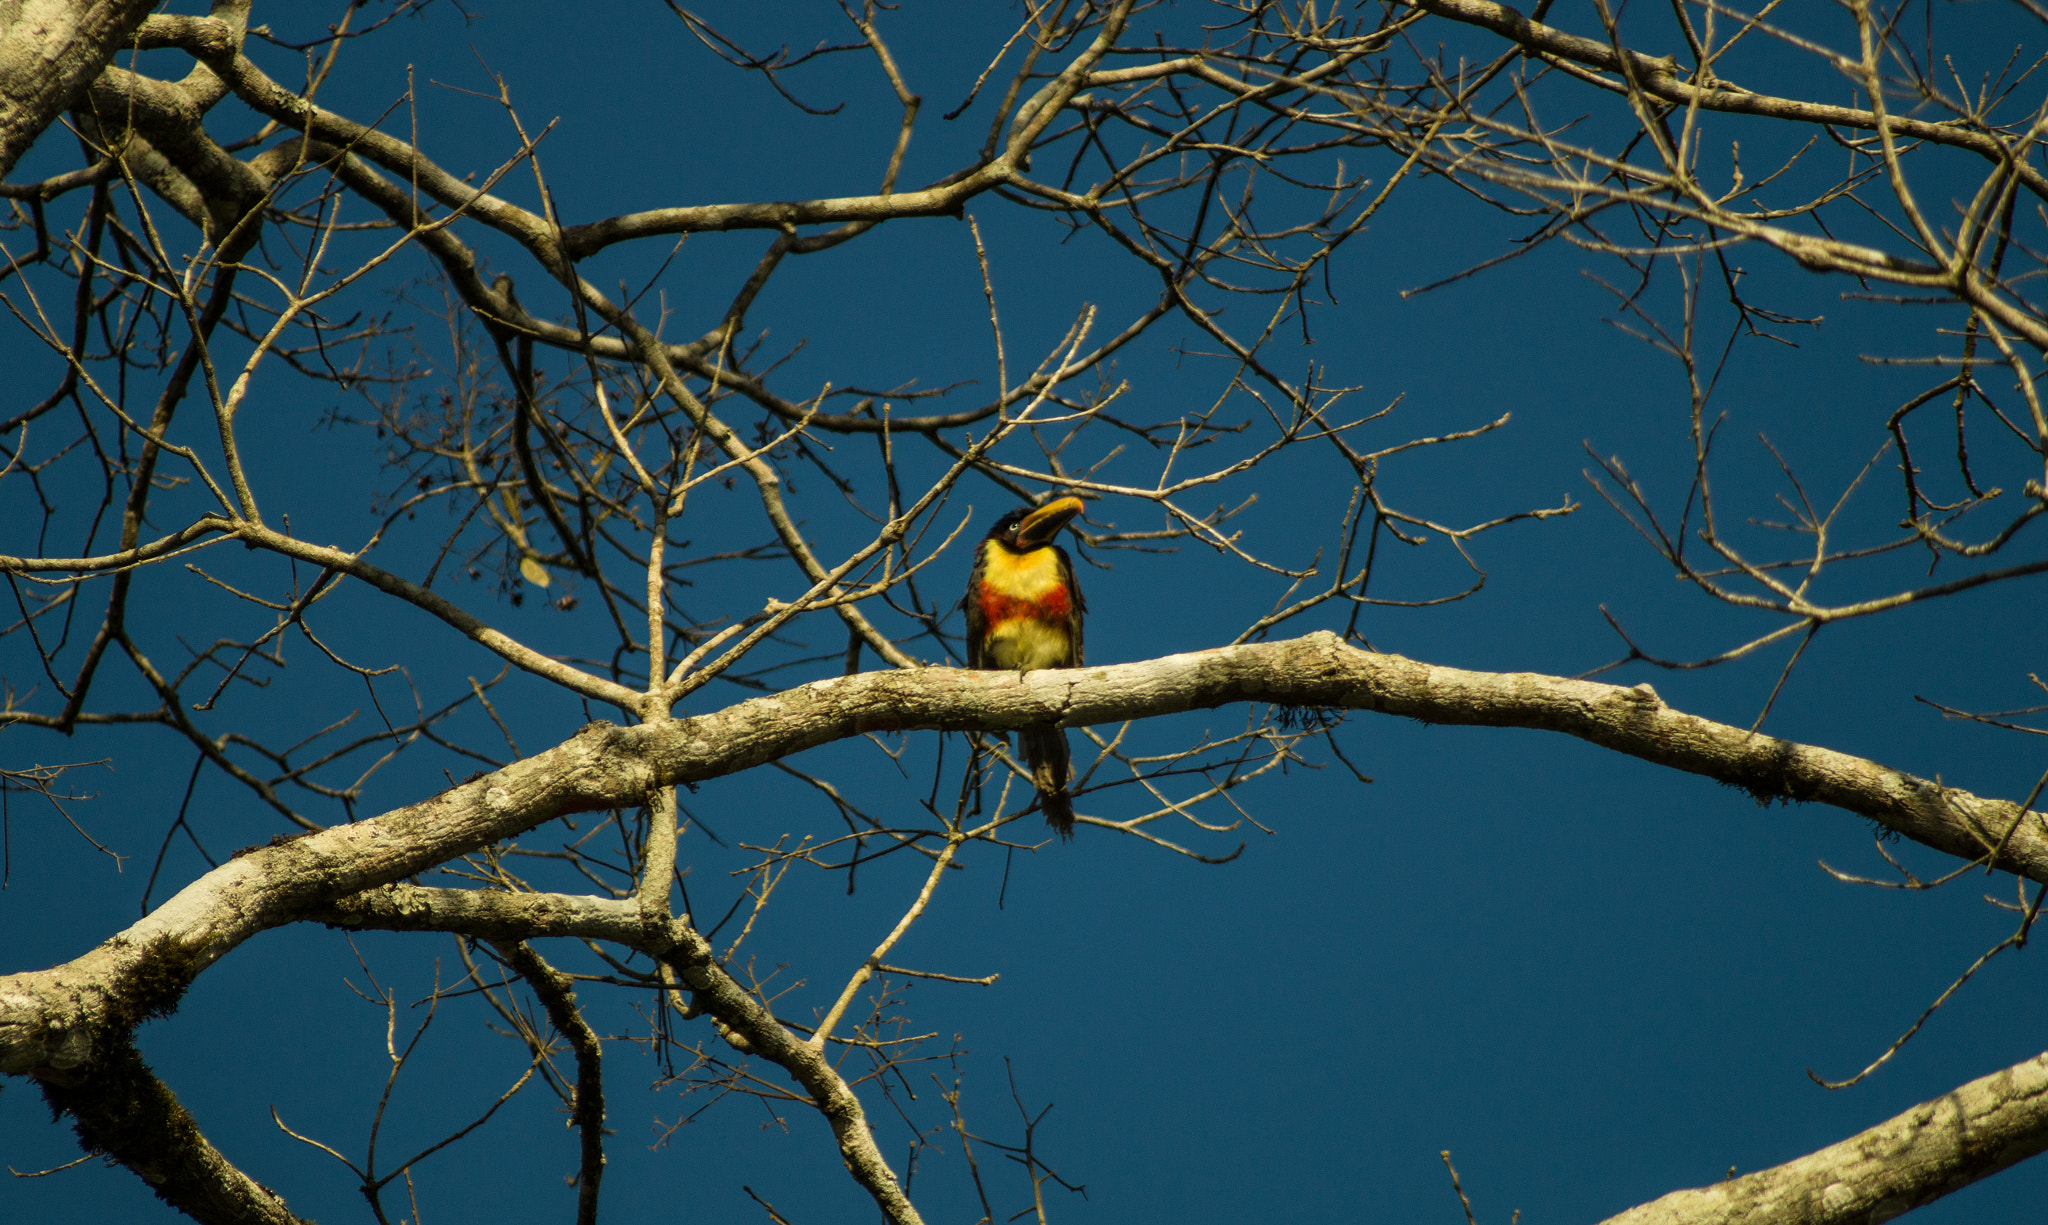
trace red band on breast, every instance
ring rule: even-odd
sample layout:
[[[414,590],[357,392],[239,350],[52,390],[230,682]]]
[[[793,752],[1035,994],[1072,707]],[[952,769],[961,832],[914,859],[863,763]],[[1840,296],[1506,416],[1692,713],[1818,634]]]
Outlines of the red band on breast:
[[[984,583],[979,595],[978,602],[983,615],[991,625],[1022,618],[1053,621],[1066,619],[1071,611],[1071,603],[1067,589],[1058,586],[1035,600],[1011,596]]]

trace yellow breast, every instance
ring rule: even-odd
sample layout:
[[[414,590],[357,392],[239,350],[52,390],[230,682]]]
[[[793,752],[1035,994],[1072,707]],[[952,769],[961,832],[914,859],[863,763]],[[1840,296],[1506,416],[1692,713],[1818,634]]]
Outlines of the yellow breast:
[[[983,664],[988,667],[1021,671],[1070,666],[1074,663],[1069,624],[1073,604],[1056,553],[1048,547],[1020,555],[992,542],[985,544],[980,588],[977,595],[984,621]]]
[[[983,582],[989,588],[1013,600],[1036,602],[1062,588],[1063,580],[1056,553],[1051,548],[1042,548],[1021,555],[992,542],[984,544]]]

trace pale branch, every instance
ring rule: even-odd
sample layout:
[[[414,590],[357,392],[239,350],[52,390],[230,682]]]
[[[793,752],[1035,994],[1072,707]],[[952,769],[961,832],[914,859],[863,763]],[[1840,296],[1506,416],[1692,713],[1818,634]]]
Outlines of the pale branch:
[[[315,140],[307,145],[309,160],[332,165],[341,181],[398,223],[416,231],[418,241],[436,260],[466,304],[492,325],[552,347],[614,361],[639,361],[640,347],[613,335],[597,335],[528,313],[509,290],[509,281],[501,274],[494,284],[484,283],[476,255],[459,237],[422,209],[403,185],[380,176],[368,163],[333,146]],[[1028,400],[1088,369],[1096,368],[1165,315],[1172,301],[1163,299],[1132,319],[1120,332],[1090,352],[1037,374],[988,403],[954,413],[910,416],[827,414],[807,409],[772,393],[764,383],[745,372],[720,365],[702,341],[678,345],[657,341],[667,360],[680,370],[739,393],[786,420],[807,422],[808,428],[843,433],[935,433],[976,424],[1008,406]]]
[[[558,893],[521,893],[490,889],[435,888],[395,882],[350,895],[306,913],[303,918],[347,929],[453,933],[495,943],[515,943],[537,938],[562,937],[610,943],[658,957],[673,947],[672,918],[650,924],[634,900]]]
[[[770,1010],[720,967],[714,947],[687,922],[675,921],[669,926],[676,943],[666,956],[696,997],[697,1005],[743,1036],[753,1051],[784,1069],[808,1094],[833,1131],[843,1161],[850,1174],[868,1191],[891,1225],[921,1225],[922,1220],[880,1152],[861,1103],[826,1053],[813,1048],[776,1020]]]
[[[1570,34],[1528,18],[1510,6],[1486,0],[1404,0],[1412,6],[1456,22],[1481,27],[1538,54],[1626,76],[1628,82],[1654,99],[1680,106],[1875,132],[1882,130],[1900,136],[1968,150],[1998,165],[2015,168],[2032,194],[2048,200],[2048,177],[2023,161],[2015,161],[2011,150],[1993,135],[1954,123],[1933,122],[1852,107],[1822,104],[1752,92],[1718,79],[1704,86],[1681,78],[1678,62],[1672,57],[1652,57],[1626,49],[1619,52],[1608,42]]]
[[[619,944],[665,961],[694,996],[694,1005],[744,1041],[747,1049],[787,1071],[831,1125],[843,1161],[893,1225],[916,1225],[921,1220],[878,1148],[858,1098],[822,1049],[795,1033],[720,964],[715,950],[686,917],[650,925],[634,900],[421,887],[395,883],[344,899],[307,917],[351,928],[447,931],[503,942],[550,936],[570,936]]]
[[[945,848],[934,861],[919,895],[887,936],[852,975],[818,1026],[811,1043],[814,1048],[822,1051],[835,1028],[853,1001],[859,989],[869,981],[888,953],[926,909],[938,885],[964,838],[957,833],[949,837]]]
[[[664,392],[714,444],[746,472],[756,490],[764,512],[790,556],[813,585],[827,582],[827,568],[818,560],[788,510],[782,491],[785,480],[763,458],[695,396],[675,371],[658,339],[624,307],[615,307],[580,277],[571,275],[564,284],[616,327],[659,381]],[[861,611],[848,602],[834,609],[877,655],[899,667],[913,667],[916,663],[868,621]],[[877,538],[877,546],[889,543],[885,538]],[[900,530],[899,524],[891,524],[889,530]]]
[[[571,981],[522,946],[527,939],[565,936],[613,943],[664,960],[694,995],[697,1006],[743,1038],[751,1050],[788,1071],[832,1124],[845,1163],[895,1225],[915,1225],[920,1220],[877,1148],[858,1099],[827,1058],[782,1023],[719,964],[714,950],[685,917],[650,925],[633,900],[568,895],[434,888],[395,883],[360,892],[301,917],[352,929],[452,932],[494,942],[541,997],[553,1024],[569,1037],[577,1053],[579,1073],[574,1100],[584,1137],[583,1170],[579,1180],[579,1220],[589,1219],[596,1206],[596,1177],[604,1161],[597,1139],[602,1123],[602,1098],[597,1092],[598,1040],[577,1012]],[[295,1222],[278,1202],[274,1218],[240,1213],[210,1220]],[[56,1080],[86,1082],[88,1076],[56,1074]]]
[[[734,774],[830,742],[870,732],[1008,730],[1054,723],[1069,726],[1109,723],[1243,702],[1367,710],[1437,723],[1559,731],[1624,754],[1740,787],[1758,799],[1829,803],[1967,861],[1995,859],[1997,868],[2048,882],[2048,824],[2011,802],[1984,798],[1859,757],[1762,735],[1671,709],[1646,684],[1630,688],[1532,673],[1489,673],[1442,667],[1346,646],[1335,634],[1320,632],[1292,640],[1227,647],[1128,664],[1016,674],[944,668],[900,669],[827,679],[697,716],[628,728],[595,722],[562,744],[410,806],[250,852],[200,878],[139,923],[69,964],[0,978],[0,1072],[76,1068],[88,1060],[113,1006],[139,975],[167,962],[194,976],[244,940],[358,891],[406,878],[564,815],[639,805],[657,788]]]
[[[917,902],[851,976],[813,1030],[773,1015],[781,995],[734,964],[670,906],[677,824],[674,788],[784,760],[831,741],[907,730],[1013,731],[1028,725],[1070,728],[1245,703],[1272,704],[1235,761],[1148,772],[1109,743],[1098,762],[1125,763],[1163,808],[1115,825],[1193,855],[1136,828],[1169,812],[1191,815],[1152,781],[1175,773],[1201,772],[1223,802],[1230,788],[1294,758],[1293,736],[1270,737],[1263,728],[1317,724],[1321,712],[1350,709],[1460,725],[1556,730],[1622,754],[1736,786],[1758,800],[1829,803],[1957,858],[2048,885],[2048,817],[1861,758],[1757,734],[1668,708],[1647,684],[1630,688],[1538,674],[1473,673],[1353,649],[1334,634],[1243,645],[1116,666],[1011,675],[924,667],[854,606],[900,582],[925,633],[944,645],[944,604],[929,613],[911,559],[930,521],[917,518],[971,468],[1028,498],[1022,482],[1159,500],[1176,525],[1169,533],[1104,535],[1103,542],[1188,535],[1296,580],[1311,573],[1280,570],[1238,550],[1219,510],[1206,518],[1164,500],[1181,489],[1238,474],[1280,447],[1327,437],[1358,473],[1346,543],[1328,590],[1298,599],[1290,587],[1259,632],[1321,601],[1363,601],[1382,527],[1402,542],[1411,530],[1462,539],[1492,524],[1459,530],[1391,511],[1376,492],[1374,461],[1400,447],[1359,455],[1323,415],[1319,374],[1290,385],[1264,348],[1278,327],[1298,313],[1305,343],[1313,276],[1413,170],[1434,169],[1488,203],[1494,186],[1529,196],[1542,231],[1628,259],[1593,223],[1613,208],[1655,214],[1656,245],[1682,239],[1688,218],[1713,231],[1707,251],[1747,238],[1777,247],[1804,267],[1940,289],[1974,308],[1970,324],[1998,345],[2044,430],[2026,363],[2012,349],[2013,337],[2040,346],[2048,331],[1998,276],[2020,190],[2048,199],[2048,177],[2027,163],[2038,130],[1992,122],[1986,103],[1962,108],[1924,91],[1923,101],[1951,106],[1948,123],[1896,115],[1887,103],[1912,100],[1912,82],[1879,79],[1880,32],[1866,6],[1850,5],[1865,36],[1861,61],[1821,51],[1819,72],[1840,71],[1868,110],[1759,95],[1716,75],[1714,62],[1748,31],[1702,44],[1680,12],[1697,67],[1630,50],[1604,2],[1598,38],[1580,38],[1488,0],[1399,0],[1371,20],[1256,8],[1246,40],[1198,49],[1178,45],[1118,46],[1133,0],[1060,7],[1033,34],[978,155],[938,167],[939,177],[896,191],[919,104],[871,21],[854,16],[904,111],[878,195],[652,209],[567,226],[540,175],[538,140],[522,128],[513,158],[482,183],[456,178],[412,141],[313,105],[328,68],[311,71],[304,89],[280,85],[240,53],[249,0],[214,0],[211,17],[158,15],[132,33],[136,48],[181,48],[198,61],[184,81],[155,80],[102,62],[76,116],[99,174],[152,190],[221,248],[188,264],[182,291],[159,288],[179,279],[140,193],[134,195],[146,242],[127,234],[107,190],[98,190],[72,247],[80,263],[74,339],[67,347],[47,319],[39,327],[69,365],[55,404],[80,380],[142,441],[139,466],[105,468],[129,483],[118,551],[70,560],[0,557],[0,573],[23,573],[46,603],[21,614],[30,636],[47,610],[69,617],[88,577],[112,576],[109,611],[54,725],[67,732],[82,712],[103,654],[125,650],[165,704],[150,720],[170,723],[198,744],[206,760],[254,787],[296,821],[270,788],[211,750],[177,693],[193,667],[168,680],[125,627],[131,570],[231,538],[322,568],[311,593],[344,574],[402,598],[518,667],[640,717],[641,727],[594,723],[547,750],[439,794],[352,824],[314,831],[239,852],[139,922],[68,964],[0,977],[0,1072],[34,1076],[53,1105],[73,1115],[82,1141],[138,1172],[177,1208],[204,1220],[291,1221],[284,1204],[213,1151],[136,1054],[131,1033],[143,1022],[175,1011],[179,995],[200,973],[257,933],[294,923],[450,933],[496,943],[542,1000],[579,1061],[574,1097],[583,1153],[579,1220],[595,1219],[603,1157],[600,1040],[578,1012],[572,983],[523,943],[546,936],[605,943],[652,958],[651,974],[591,947],[649,999],[686,1017],[708,1012],[735,1048],[783,1069],[794,1083],[772,1087],[776,1100],[806,1101],[827,1117],[845,1164],[894,1225],[919,1219],[881,1152],[854,1089],[865,1080],[840,1073],[831,1056],[862,1043],[880,1049],[866,1027],[831,1036],[883,959],[923,909],[962,843],[997,836],[993,826],[968,832],[881,831],[936,861]],[[636,602],[647,617],[647,691],[603,679],[602,659],[551,658],[509,638],[431,588],[371,565],[379,533],[352,552],[266,529],[240,479],[228,423],[240,391],[225,398],[205,371],[238,501],[220,495],[224,513],[157,540],[143,539],[150,491],[166,487],[150,478],[159,451],[191,463],[213,485],[196,455],[168,442],[171,413],[233,293],[237,272],[266,282],[286,299],[267,332],[238,314],[230,326],[262,358],[299,365],[297,353],[327,357],[326,375],[346,389],[363,367],[337,366],[340,340],[279,348],[288,324],[377,265],[374,260],[310,298],[269,271],[283,265],[242,262],[261,232],[313,225],[321,236],[306,248],[310,279],[330,238],[356,228],[397,229],[426,249],[496,343],[505,376],[519,381],[512,447],[563,553],[542,553],[527,538],[518,480],[464,442],[458,458],[516,560],[570,568],[595,580],[629,653],[637,648],[619,612]],[[1083,356],[1078,338],[1023,384],[998,377],[994,397],[958,413],[901,417],[859,382],[798,402],[769,389],[781,362],[743,335],[752,303],[786,255],[823,251],[895,218],[961,215],[977,199],[1060,213],[1062,225],[1094,225],[1164,283],[1159,297],[1115,338]],[[1883,1221],[2048,1148],[2048,1054],[1958,1090],[1820,1153],[1714,1188],[1678,1193],[1620,1216],[1629,1225]],[[1171,445],[1153,492],[1107,466],[1122,447],[1092,465],[1041,439],[1043,464],[983,454],[1010,430],[1044,424],[1030,415],[1043,402],[1067,415],[1054,424],[1086,425],[1107,402],[1058,390],[1075,375],[1107,371],[1108,359],[1155,322],[1179,312],[1239,364],[1239,386],[1273,416],[1279,441],[1203,477],[1166,478],[1192,449],[1232,429],[1211,422],[1223,405],[1156,427],[1100,418],[1156,447]],[[660,400],[665,394],[724,468],[743,471],[759,494],[779,546],[813,586],[796,603],[773,602],[712,635],[721,619],[674,599],[681,663],[666,658],[670,576],[662,483],[676,470],[641,467],[633,447],[667,432],[673,460],[679,424]],[[670,316],[622,288],[615,306],[577,266],[610,246],[647,237],[774,230],[768,253],[709,332],[671,344],[659,335]],[[1851,151],[1852,171],[1820,201],[1778,211],[1732,212],[1738,186],[1714,198],[1695,179],[1696,121],[1706,112],[1748,114],[1823,130]],[[873,541],[835,568],[806,539],[777,446],[790,447],[851,496],[852,481],[808,449],[807,430],[879,435],[889,511]],[[146,429],[98,387],[87,364],[88,308],[104,318],[128,299],[94,285],[141,285],[182,310],[182,323],[195,337]],[[866,647],[898,669],[829,679],[677,719],[668,708],[808,609],[830,610],[849,625],[848,671]],[[1317,157],[1325,150],[1391,153],[1402,163],[1361,211],[1356,203],[1369,193],[1341,167],[1325,189],[1331,201],[1312,221],[1254,226],[1249,179],[1241,202],[1226,201],[1220,176],[1234,168],[1313,190],[1271,160]],[[565,858],[609,898],[516,892],[524,882],[496,862],[502,844],[554,819],[608,809],[620,835],[623,867],[586,857],[580,840]],[[1806,217],[1875,172],[1853,168],[1881,146],[1899,204],[1929,254],[1955,256],[1928,265],[1772,223]],[[1570,126],[1547,133],[1522,91],[1552,74],[1626,98],[1649,145],[1616,155],[1566,145]],[[1954,238],[1940,238],[1915,211],[1894,142],[1927,142],[1971,152],[1995,164]],[[1405,85],[1367,60],[1419,25],[1445,32],[1454,20],[1508,40],[1478,76],[1460,73],[1455,87],[1420,48],[1425,83]],[[603,428],[585,436],[572,411],[557,421],[532,374],[531,341],[625,366],[632,398],[614,419],[605,382],[621,372],[589,366]],[[485,283],[476,251],[455,234],[486,225],[512,239],[576,305],[575,325],[537,317],[519,306],[510,275]],[[625,506],[635,488],[656,501],[644,597],[614,583],[598,552],[607,543],[640,565],[623,529],[646,529]],[[908,512],[891,438],[917,434],[952,464],[944,478]],[[269,121],[255,137],[218,144],[201,120],[228,93]],[[1471,107],[1480,89],[1514,64],[1535,59],[1536,69],[1509,75],[1528,130]],[[1225,326],[1206,294],[1278,294],[1271,318]],[[506,890],[427,889],[404,882],[440,866],[459,875],[465,857]],[[493,194],[499,174],[530,161],[544,204],[534,209]],[[87,180],[0,187],[0,195],[42,192],[33,213],[39,260],[48,258],[42,200]],[[1768,568],[1744,564],[1712,536],[1712,507],[1702,500],[1708,545],[1818,619]],[[1033,179],[1031,158],[1078,145],[1066,178]],[[0,92],[0,177],[15,152],[13,99]],[[381,215],[345,226],[324,208],[345,203],[343,188]],[[724,422],[727,403],[763,409],[757,437]],[[1998,250],[1985,273],[1964,254],[1981,246],[2003,207]],[[1186,188],[1200,201],[1183,234],[1164,204]],[[2035,562],[1929,589],[1926,596],[2041,569]],[[964,451],[940,435],[991,418],[990,433]],[[960,386],[904,382],[896,397],[910,404]],[[780,868],[821,849],[750,846]],[[108,223],[136,249],[102,257],[99,234]],[[392,365],[390,410],[397,412],[415,376]],[[1278,415],[1249,378],[1271,383],[1296,410]],[[647,810],[647,840],[635,855],[627,809]],[[1080,156],[1092,149],[1111,164],[1088,188]],[[1350,563],[1356,525],[1373,525],[1362,569]],[[846,864],[849,890],[869,834],[849,820],[848,840],[862,849]],[[288,209],[285,189],[320,182],[315,202]],[[495,389],[479,382],[472,393],[494,429]],[[851,411],[823,416],[827,396],[858,397]],[[20,77],[0,36],[0,82]],[[798,660],[736,677],[752,687]],[[286,138],[244,162],[238,156],[286,129]],[[1665,119],[1686,108],[1683,140],[1672,137]],[[542,469],[550,454],[565,474],[552,486]],[[1111,55],[1159,61],[1105,68]],[[421,457],[438,453],[420,437],[405,440]],[[1028,1133],[1021,1159],[1038,1186]],[[194,289],[214,277],[202,313]],[[1962,448],[1963,396],[1958,392],[1957,445]],[[265,311],[254,292],[238,311]],[[445,556],[470,520],[465,516],[444,547]],[[427,467],[418,473],[423,502],[429,495]]]
[[[2048,1052],[1966,1084],[1854,1136],[1783,1165],[1701,1188],[1677,1191],[1608,1219],[1605,1225],[1877,1225],[2001,1171],[2048,1149]]]
[[[300,540],[254,523],[238,522],[228,532],[247,544],[343,572],[387,594],[395,596],[435,616],[519,668],[592,699],[616,706],[623,711],[639,710],[640,695],[629,687],[598,677],[535,651],[491,626],[438,593],[385,570],[346,550]]]
[[[655,209],[563,228],[562,241],[565,251],[579,261],[618,243],[651,237],[745,229],[793,230],[797,226],[960,214],[968,200],[1008,181],[1010,168],[998,162],[943,179],[929,188],[883,195],[770,202],[722,204]]]
[[[50,123],[75,105],[157,5],[155,0],[97,0],[88,4],[67,0],[33,0],[0,10],[0,96],[0,176],[4,176]],[[213,22],[225,34],[229,29],[226,22]]]
[[[233,533],[234,522],[224,516],[207,514],[191,525],[144,545],[127,548],[117,553],[92,557],[65,558],[0,556],[0,572],[30,575],[42,573],[68,572],[75,574],[120,572],[173,555],[213,533]]]
[[[637,902],[643,922],[651,926],[666,923],[671,916],[671,892],[673,885],[678,806],[673,786],[657,789],[645,806],[647,830],[643,846],[639,880],[636,887]],[[664,707],[658,713],[665,717],[668,712]]]
[[[193,39],[185,48],[222,77],[246,104],[273,121],[364,156],[449,207],[459,207],[523,244],[558,275],[570,264],[623,240],[683,233],[757,228],[789,232],[795,227],[958,213],[968,199],[1010,181],[1024,157],[1024,147],[1013,148],[994,160],[953,174],[924,189],[865,197],[727,204],[656,210],[556,229],[540,216],[464,182],[432,163],[406,142],[318,107],[274,82],[255,64],[216,38]],[[1081,87],[1088,72],[1113,42],[1129,4],[1128,0],[1106,19],[1102,36],[1048,86],[1046,113],[1025,124],[1025,137],[1034,137]]]
[[[311,917],[353,928],[450,931],[501,941],[565,935],[617,943],[666,961],[694,996],[695,1006],[741,1037],[749,1050],[786,1070],[830,1123],[844,1163],[894,1225],[914,1225],[921,1220],[880,1153],[857,1096],[826,1055],[776,1019],[771,1010],[720,965],[715,950],[686,917],[649,926],[633,901],[553,894],[538,895],[432,888],[394,884],[349,898]]]

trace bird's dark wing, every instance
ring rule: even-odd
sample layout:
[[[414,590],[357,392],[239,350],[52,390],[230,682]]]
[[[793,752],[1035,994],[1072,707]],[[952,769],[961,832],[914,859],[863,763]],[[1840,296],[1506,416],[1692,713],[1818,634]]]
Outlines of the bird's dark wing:
[[[983,644],[987,629],[985,613],[978,598],[986,565],[986,543],[977,545],[974,562],[971,568],[967,592],[964,599],[966,627],[966,666],[971,669],[981,669],[985,666],[982,658]]]
[[[1068,616],[1068,628],[1071,647],[1071,658],[1068,667],[1084,667],[1083,633],[1083,615],[1086,610],[1085,602],[1071,558],[1062,547],[1054,546],[1058,561],[1062,581],[1069,595],[1070,610]]]

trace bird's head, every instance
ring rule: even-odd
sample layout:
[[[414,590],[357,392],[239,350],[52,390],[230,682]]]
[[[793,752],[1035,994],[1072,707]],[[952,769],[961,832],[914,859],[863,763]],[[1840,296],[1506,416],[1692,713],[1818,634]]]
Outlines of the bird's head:
[[[1036,508],[1019,508],[1001,516],[987,537],[1016,552],[1029,552],[1049,545],[1069,521],[1082,512],[1084,505],[1080,498],[1069,496],[1050,501]]]

